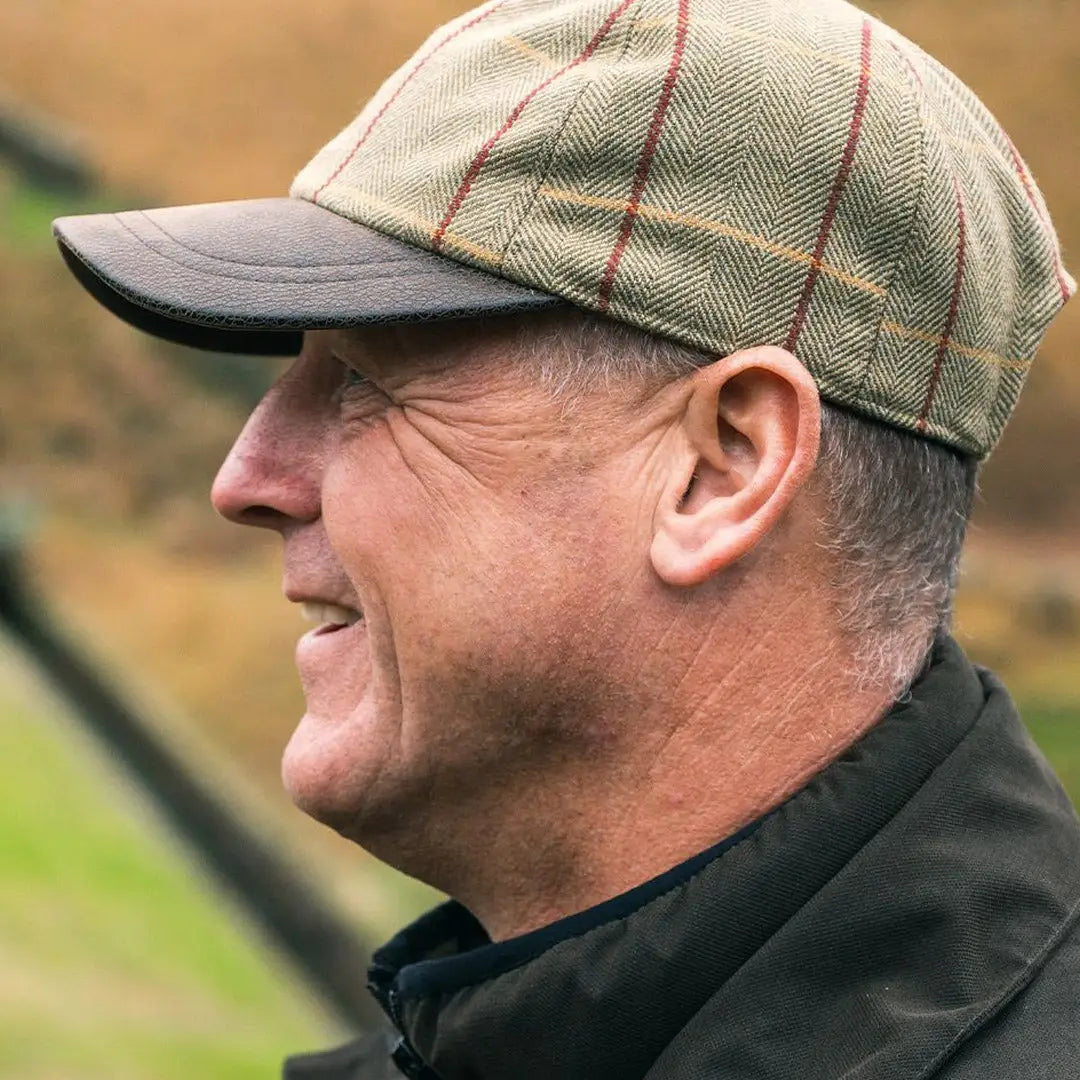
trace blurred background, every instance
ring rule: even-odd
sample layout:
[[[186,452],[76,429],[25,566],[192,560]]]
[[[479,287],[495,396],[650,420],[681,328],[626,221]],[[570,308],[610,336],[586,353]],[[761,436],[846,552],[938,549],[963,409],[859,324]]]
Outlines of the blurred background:
[[[318,0],[2,0],[0,19],[0,499],[6,536],[18,538],[36,591],[29,600],[149,719],[154,736],[203,777],[211,790],[359,939],[377,943],[434,900],[431,892],[394,874],[294,811],[279,788],[279,755],[302,705],[291,662],[299,615],[280,598],[277,542],[218,522],[207,503],[208,485],[232,437],[280,364],[200,355],[145,338],[100,310],[66,274],[49,237],[51,217],[90,210],[285,194],[292,176],[436,26],[471,5],[453,0]],[[284,1053],[325,1046],[349,1026],[229,890],[222,890],[15,640],[0,638],[0,1078],[274,1077]],[[1080,304],[1072,305],[1053,328],[1002,444],[986,469],[959,601],[959,638],[976,658],[995,667],[1018,697],[1030,726],[1077,801],[1080,788]],[[1080,5],[1064,0],[881,0],[871,9],[949,65],[982,96],[1013,137],[1045,192],[1074,274],[1080,269]]]

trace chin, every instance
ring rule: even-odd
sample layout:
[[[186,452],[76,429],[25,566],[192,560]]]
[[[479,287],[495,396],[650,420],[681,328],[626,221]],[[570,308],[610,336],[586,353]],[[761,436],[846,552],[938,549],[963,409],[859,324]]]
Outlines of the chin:
[[[369,775],[372,771],[365,763],[356,759],[356,749],[340,745],[341,740],[318,735],[319,722],[307,713],[294,732],[283,754],[281,772],[284,788],[296,806],[314,819],[340,832],[345,830],[363,813],[364,795],[370,788]]]

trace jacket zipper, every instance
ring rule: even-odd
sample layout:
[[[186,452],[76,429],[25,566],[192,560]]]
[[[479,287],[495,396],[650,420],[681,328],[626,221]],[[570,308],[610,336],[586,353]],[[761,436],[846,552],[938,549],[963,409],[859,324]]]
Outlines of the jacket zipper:
[[[400,995],[395,987],[390,987],[387,998],[387,1008],[391,1019],[400,1036],[391,1054],[392,1061],[408,1080],[441,1080],[438,1076],[426,1063],[413,1046],[404,1032],[400,1010]]]

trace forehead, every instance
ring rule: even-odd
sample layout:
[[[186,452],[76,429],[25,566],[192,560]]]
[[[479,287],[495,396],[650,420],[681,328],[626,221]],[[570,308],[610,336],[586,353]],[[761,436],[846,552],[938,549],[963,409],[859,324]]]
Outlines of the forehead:
[[[508,356],[523,335],[522,320],[504,316],[481,319],[444,320],[428,322],[377,324],[347,329],[310,331],[305,334],[305,351],[328,353],[337,359],[383,375],[404,375],[419,371],[429,372],[444,367],[457,367]]]

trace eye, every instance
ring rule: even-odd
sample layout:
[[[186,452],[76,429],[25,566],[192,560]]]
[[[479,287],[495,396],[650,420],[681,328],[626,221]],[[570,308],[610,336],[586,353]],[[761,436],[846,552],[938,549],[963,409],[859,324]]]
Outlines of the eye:
[[[340,359],[338,360],[341,370],[341,376],[334,393],[334,398],[340,402],[344,395],[359,388],[369,386],[370,382],[364,374],[351,365]]]
[[[339,407],[354,399],[357,393],[363,394],[364,389],[370,386],[370,382],[361,372],[357,372],[356,368],[335,356],[340,371],[338,377],[337,383],[330,397],[335,407]]]

